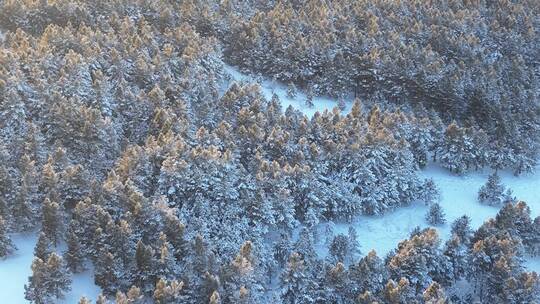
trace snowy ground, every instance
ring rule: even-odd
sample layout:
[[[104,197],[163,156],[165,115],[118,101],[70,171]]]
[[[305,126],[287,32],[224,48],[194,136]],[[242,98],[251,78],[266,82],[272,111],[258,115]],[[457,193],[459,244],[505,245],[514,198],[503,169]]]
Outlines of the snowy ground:
[[[296,95],[294,98],[290,98],[287,93],[287,86],[282,83],[264,78],[257,78],[245,74],[239,71],[236,67],[225,65],[224,68],[226,73],[228,73],[231,77],[232,81],[241,82],[248,82],[252,83],[256,82],[260,83],[262,95],[267,99],[270,100],[275,93],[278,96],[280,100],[284,110],[291,106],[303,112],[306,116],[311,117],[318,111],[322,112],[325,110],[331,111],[337,104],[336,100],[328,97],[314,97],[312,101],[314,106],[309,108],[306,104],[307,97],[302,91],[298,90]],[[353,98],[349,97],[345,99],[347,106],[344,111],[346,112],[350,111]]]
[[[500,208],[479,204],[476,199],[479,188],[485,183],[491,171],[473,172],[463,176],[458,176],[451,173],[435,164],[431,164],[424,170],[420,171],[421,176],[427,178],[433,178],[440,190],[442,195],[441,205],[446,215],[447,223],[441,226],[435,226],[444,242],[450,237],[451,222],[463,215],[468,215],[471,219],[471,226],[476,229],[488,219],[494,217]],[[416,226],[425,227],[431,226],[423,219],[428,209],[424,204],[417,203],[407,207],[401,208],[382,216],[359,216],[351,224],[336,224],[335,228],[336,232],[346,234],[349,226],[353,225],[358,232],[361,249],[365,254],[374,248],[379,256],[383,257],[391,250],[395,248],[400,241],[408,237],[410,233]],[[518,199],[527,202],[531,209],[532,217],[540,216],[540,166],[533,174],[516,177],[507,171],[500,172],[501,179],[504,185],[512,189]],[[540,258],[534,258],[526,257],[525,265],[529,269],[540,273]]]
[[[33,258],[33,252],[37,239],[37,234],[33,233],[29,234],[16,234],[11,237],[18,249],[16,253],[6,259],[0,261],[0,295],[2,295],[1,303],[11,304],[28,303],[24,298],[24,285],[28,283],[28,278],[31,274],[31,266]],[[87,271],[73,276],[72,290],[62,299],[56,302],[60,304],[71,304],[78,303],[80,297],[85,296],[94,302],[101,291],[99,287],[94,284],[92,270]]]

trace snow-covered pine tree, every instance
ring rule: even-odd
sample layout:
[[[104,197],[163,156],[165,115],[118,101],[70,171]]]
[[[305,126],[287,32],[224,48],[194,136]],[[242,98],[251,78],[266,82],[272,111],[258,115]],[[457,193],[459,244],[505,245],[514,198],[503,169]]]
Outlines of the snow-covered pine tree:
[[[53,245],[51,241],[48,237],[43,231],[39,235],[37,242],[34,248],[34,257],[41,259],[43,261],[47,261],[50,255],[53,251]]]
[[[338,101],[337,107],[338,105],[339,110],[343,111],[345,110],[347,105],[345,100],[342,98],[341,97]]]
[[[33,303],[38,304],[45,303],[49,300],[49,296],[45,285],[46,281],[47,271],[47,265],[44,261],[39,258],[34,258],[31,268],[32,268],[32,275],[28,278],[29,282],[28,285],[25,285],[25,299]]]
[[[343,234],[337,234],[333,239],[328,248],[330,257],[331,257],[331,261],[345,263],[350,255],[350,250],[351,250],[348,237]]]
[[[61,209],[58,203],[52,201],[48,198],[45,198],[43,205],[43,209],[42,213],[43,215],[42,230],[53,243],[55,247],[62,237],[63,233],[63,223],[64,223]]]
[[[387,282],[389,278],[388,272],[382,260],[377,255],[373,249],[364,257],[354,264],[349,267],[349,275],[351,282],[351,292],[354,294],[362,295],[367,292],[373,295],[379,294],[384,287],[385,282]],[[365,294],[364,298],[369,298],[371,297]]]
[[[280,277],[280,287],[281,285],[280,298],[284,304],[303,304],[312,303],[314,302],[312,291],[315,286],[313,278],[311,278],[302,258],[299,254],[293,252],[290,257],[285,270]]]
[[[96,304],[108,304],[110,303],[105,295],[101,294],[99,294],[96,300]]]
[[[285,266],[291,253],[292,249],[290,236],[288,233],[282,232],[280,235],[279,240],[275,242],[275,243],[272,250],[273,256],[273,257],[276,261],[279,267],[281,268]]]
[[[120,267],[125,269],[131,267],[132,262],[135,251],[135,245],[133,233],[130,224],[125,220],[121,220],[116,223],[115,224],[112,220],[107,223],[106,231],[107,229],[107,235],[109,235],[108,242],[110,246],[110,250],[113,255],[118,258],[121,263]]]
[[[179,271],[179,268],[175,259],[174,255],[174,251],[172,245],[168,242],[166,237],[164,233],[161,233],[158,243],[158,258],[154,267],[156,268],[155,272],[156,272],[158,278],[162,278],[168,280],[174,279]]]
[[[496,171],[489,175],[486,184],[481,187],[478,193],[478,201],[485,204],[497,206],[502,204],[505,199],[505,195],[504,194],[505,188],[501,181],[499,176]]]
[[[466,134],[464,129],[456,124],[458,123],[452,122],[447,128],[444,134],[444,139],[442,143],[436,147],[439,160],[443,166],[452,172],[459,174],[461,174],[468,170],[472,163],[472,144],[470,139]]]
[[[361,252],[360,247],[360,243],[358,238],[358,234],[356,230],[353,226],[349,226],[348,231],[348,238],[350,250],[349,249],[348,263],[350,264],[356,262],[357,258],[360,256]]]
[[[539,275],[535,272],[521,272],[523,273],[514,276],[506,280],[504,283],[502,295],[503,295],[502,300],[506,303],[534,303],[540,299],[540,280]]]
[[[258,270],[255,268],[257,264],[255,260],[253,244],[249,241],[246,241],[240,248],[239,252],[229,266],[225,268],[222,276],[223,286],[223,292],[222,299],[225,303],[231,301],[235,303],[246,302],[244,303],[260,302],[262,288],[258,282]]]
[[[447,304],[448,300],[445,293],[443,288],[436,282],[432,282],[428,287],[423,293],[422,296],[425,304]]]
[[[14,251],[18,249],[16,248],[7,232],[7,230],[6,223],[4,219],[0,214],[0,258],[3,258],[14,252]]]
[[[84,296],[80,298],[78,304],[92,304],[92,302],[86,297]]]
[[[405,278],[411,283],[414,290],[418,293],[428,287],[432,280],[436,280],[442,282],[450,279],[449,275],[451,272],[451,266],[439,247],[440,241],[437,231],[433,228],[427,228],[420,232],[421,233],[410,238],[399,243],[397,250],[386,262],[391,278],[395,280]]]
[[[313,90],[312,90],[311,86],[308,86],[306,93],[306,98],[305,103],[308,108],[313,108],[314,106],[313,100],[314,96]]]
[[[156,261],[154,255],[154,251],[149,245],[145,245],[140,239],[136,246],[135,257],[136,266],[137,272],[136,277],[137,286],[141,286],[141,287],[144,292],[150,292],[155,286],[155,271],[158,269],[155,269]]]
[[[161,278],[156,284],[153,294],[153,298],[156,304],[180,303],[188,300],[183,294],[184,282],[179,282],[175,280],[167,281]]]
[[[334,265],[330,264],[325,267],[324,273],[324,277],[320,278],[323,279],[319,285],[323,290],[318,295],[320,300],[330,303],[341,303],[345,302],[348,297],[350,283],[347,270],[343,263],[338,262]]]
[[[66,237],[67,250],[64,254],[64,260],[66,261],[66,265],[72,273],[76,273],[80,272],[84,270],[84,255],[82,246],[78,237],[76,231],[79,225],[80,225],[77,220],[72,220],[69,226]]]
[[[14,184],[13,170],[7,166],[7,162],[8,154],[3,145],[0,142],[0,214],[6,222],[6,226],[10,227],[12,223],[12,212],[8,208],[8,201],[11,201],[15,195],[13,184]]]
[[[379,303],[380,301],[379,302],[377,298],[372,292],[368,291],[365,291],[365,292],[357,296],[356,300],[357,304],[368,304]]]
[[[209,304],[220,304],[222,303],[220,295],[218,292],[219,291],[214,291],[211,295],[209,300]]]
[[[12,209],[12,213],[13,225],[17,227],[17,229],[21,231],[28,230],[36,226],[37,211],[34,205],[36,202],[38,195],[36,187],[37,183],[32,174],[28,175],[24,175],[21,179],[21,184],[18,188]]]
[[[469,243],[473,232],[471,227],[470,226],[471,220],[467,215],[463,215],[455,220],[454,221],[451,225],[451,231],[452,235],[456,235],[460,240],[462,243],[467,244]]]
[[[425,217],[427,222],[432,225],[441,225],[445,223],[446,222],[445,215],[440,204],[436,202],[437,203],[432,203]]]
[[[63,297],[65,293],[71,290],[71,283],[70,272],[67,270],[62,257],[55,253],[52,253],[47,261],[47,294],[51,295],[58,299]]]
[[[35,258],[32,264],[32,274],[29,278],[29,284],[25,286],[25,298],[31,302],[36,304],[47,303],[53,303],[58,299],[62,298],[64,294],[70,290],[71,280],[70,275],[65,266],[61,257],[53,252],[50,255],[46,263],[39,258]]]
[[[296,86],[293,82],[289,82],[289,84],[287,86],[287,97],[291,98],[292,99],[296,97],[297,95],[297,90]]]
[[[301,231],[296,243],[294,244],[293,249],[294,252],[300,255],[303,261],[306,266],[312,265],[312,263],[315,263],[317,258],[317,254],[314,247],[314,242],[312,233],[309,229],[305,228]]]
[[[389,280],[385,286],[382,295],[383,303],[397,303],[401,304],[408,303],[415,303],[416,298],[414,289],[411,285],[409,281],[406,277],[402,277],[397,283],[393,280]]]
[[[425,180],[421,187],[421,193],[422,191],[421,199],[425,204],[430,205],[433,203],[437,203],[439,202],[441,197],[440,192],[433,179],[431,178],[430,178]]]
[[[452,265],[452,279],[454,282],[469,275],[468,260],[468,252],[467,243],[464,243],[458,235],[454,234],[451,239],[446,242],[443,253],[449,260]]]
[[[184,232],[185,226],[178,218],[175,214],[175,212],[171,212],[164,216],[165,221],[164,224],[164,232],[166,235],[167,239],[171,244],[173,248],[174,252],[172,253],[179,262],[184,256],[187,249],[188,244],[185,238]],[[172,209],[172,211],[177,211],[177,209]]]
[[[325,243],[326,245],[330,245],[334,238],[335,225],[333,221],[329,221],[325,226],[324,229],[324,233]]]
[[[120,290],[116,292],[115,299],[115,303],[118,304],[142,304],[145,302],[144,295],[141,294],[141,290],[137,287],[136,286],[132,286],[128,291],[129,292],[125,293],[121,291]]]
[[[101,251],[100,255],[94,264],[94,281],[96,285],[100,287],[105,293],[110,294],[114,292],[120,288],[126,288],[125,283],[123,280],[127,270],[118,268],[120,264],[118,261],[110,252]]]

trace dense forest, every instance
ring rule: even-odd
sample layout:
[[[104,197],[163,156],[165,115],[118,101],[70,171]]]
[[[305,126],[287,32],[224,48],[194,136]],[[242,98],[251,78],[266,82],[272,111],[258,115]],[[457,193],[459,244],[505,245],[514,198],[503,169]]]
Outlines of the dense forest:
[[[527,174],[537,166],[540,146],[540,3],[534,0],[465,0],[447,1],[387,0],[207,1],[138,0],[88,1],[2,0],[0,4],[0,258],[15,251],[9,233],[36,230],[39,234],[25,297],[35,304],[55,303],[70,287],[70,274],[93,268],[95,283],[104,291],[96,303],[392,303],[539,303],[540,278],[523,267],[524,254],[540,255],[540,217],[532,218],[528,205],[507,193],[494,172],[479,194],[479,201],[502,207],[497,216],[474,231],[466,215],[451,224],[453,237],[444,243],[435,228],[418,228],[385,257],[358,246],[359,235],[353,228],[346,234],[321,235],[319,226],[329,221],[349,221],[357,215],[380,215],[418,201],[431,205],[428,221],[441,225],[445,218],[437,203],[438,191],[433,180],[420,178],[418,170],[435,161],[455,175],[485,168]],[[305,91],[308,97],[327,95],[341,100],[353,99],[351,111],[323,111],[309,117],[293,107],[283,108],[278,97],[264,98],[257,83],[234,83],[223,67],[228,65],[285,83],[292,89]],[[460,283],[474,287],[465,299],[459,293]],[[329,255],[320,257],[315,246],[325,242]],[[61,244],[67,248],[60,256],[56,250]]]

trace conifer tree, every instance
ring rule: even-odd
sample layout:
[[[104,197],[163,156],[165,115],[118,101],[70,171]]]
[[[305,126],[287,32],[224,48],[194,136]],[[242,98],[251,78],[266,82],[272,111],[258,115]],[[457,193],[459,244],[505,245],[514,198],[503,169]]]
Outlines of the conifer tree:
[[[389,275],[387,270],[382,260],[377,255],[373,249],[364,257],[354,264],[349,267],[349,276],[350,276],[352,292],[359,295],[363,294],[366,292],[373,294],[379,294],[387,281],[388,281]]]
[[[325,225],[324,230],[325,245],[330,245],[334,238],[334,235],[335,225],[333,221],[330,221]]]
[[[6,222],[6,226],[10,226],[12,219],[11,220],[12,213],[8,208],[7,200],[14,196],[13,191],[13,181],[8,170],[7,163],[7,156],[3,155],[8,153],[3,151],[3,147],[0,143],[0,204],[0,214]]]
[[[144,295],[141,294],[141,290],[137,287],[136,286],[132,286],[125,295],[121,290],[116,293],[116,304],[143,304],[144,302]]]
[[[312,303],[314,299],[311,293],[315,288],[313,279],[309,275],[309,270],[307,270],[302,257],[297,253],[292,253],[289,259],[286,270],[282,274],[280,278],[281,282],[281,287],[280,296],[281,300],[284,304],[301,303]]]
[[[22,231],[27,230],[35,226],[35,221],[37,214],[34,205],[35,201],[37,198],[37,194],[34,188],[33,184],[36,181],[32,181],[27,175],[24,175],[20,186],[18,189],[17,193],[12,210],[12,215],[13,221],[15,226]]]
[[[287,97],[291,98],[295,98],[297,94],[297,89],[294,83],[290,82],[287,87]]]
[[[145,292],[150,291],[155,285],[155,270],[154,250],[150,246],[146,245],[140,240],[136,245],[135,258],[137,273],[137,285],[141,287]]]
[[[427,228],[409,239],[399,243],[397,251],[389,259],[386,263],[391,276],[394,280],[406,278],[411,284],[416,293],[418,293],[425,289],[430,284],[432,280],[436,280],[440,282],[448,280],[451,273],[450,264],[443,255],[439,247],[440,241],[436,230],[432,228]]]
[[[347,271],[343,263],[338,262],[334,265],[329,265],[325,270],[324,277],[321,286],[324,289],[320,296],[325,301],[337,303],[343,302],[347,299],[349,291],[348,287],[350,284]]]
[[[338,105],[337,105],[340,110],[343,111],[345,110],[347,105],[344,99],[340,98],[338,101]]]
[[[178,272],[178,267],[175,259],[173,255],[174,251],[172,246],[167,240],[165,234],[161,233],[160,238],[158,242],[159,247],[157,264],[154,266],[156,269],[156,273],[157,277],[167,279],[173,279]]]
[[[58,299],[62,298],[64,294],[70,290],[71,280],[63,262],[62,258],[55,253],[51,253],[46,263],[39,258],[35,258],[32,264],[32,274],[29,278],[29,284],[25,286],[25,298],[33,303],[39,304],[44,303],[50,303]]]
[[[40,259],[36,257],[33,261],[31,266],[32,270],[32,274],[29,278],[29,284],[25,286],[25,299],[33,303],[40,304],[48,302],[49,296],[45,285],[47,273],[47,263]]]
[[[385,287],[383,291],[383,295],[384,303],[397,304],[414,303],[414,292],[410,285],[409,280],[405,278],[401,278],[397,283],[393,280],[389,280]]]
[[[348,237],[342,234],[337,234],[332,241],[329,246],[329,252],[334,261],[344,263],[348,258],[350,254],[350,250],[351,250]]]
[[[46,198],[43,204],[43,217],[42,230],[53,243],[55,247],[61,238],[62,234],[63,219],[61,214],[61,210],[59,204],[55,202],[53,202],[48,198]]]
[[[164,231],[167,237],[167,239],[171,244],[173,248],[174,252],[172,253],[178,261],[182,260],[184,257],[187,245],[184,234],[185,227],[179,219],[172,213],[165,215],[165,224]]]
[[[478,193],[478,201],[490,205],[499,205],[503,203],[504,199],[504,194],[505,188],[501,181],[501,180],[497,172],[493,172],[488,178],[487,183],[481,187]]]
[[[348,262],[351,263],[356,262],[357,258],[361,255],[360,244],[358,238],[358,234],[356,230],[352,225],[348,229],[348,240],[350,249],[349,253]]]
[[[68,268],[69,268],[72,273],[76,273],[80,272],[84,270],[84,256],[81,244],[79,239],[76,233],[77,226],[79,226],[78,221],[72,220],[68,229],[67,236],[66,235],[67,250],[64,254],[64,259]]]
[[[452,235],[455,235],[461,240],[459,241],[465,244],[468,244],[472,235],[472,230],[470,226],[470,222],[471,222],[470,218],[466,215],[463,215],[455,220],[452,224],[451,227],[451,231]]]
[[[312,234],[306,227],[300,233],[298,240],[293,247],[294,252],[295,252],[301,256],[305,264],[310,265],[314,262],[316,262],[317,254],[314,247],[314,242]]]
[[[313,98],[314,98],[312,90],[307,89],[309,90],[306,93],[306,97],[305,104],[308,108],[312,108],[314,107]]]
[[[374,294],[369,291],[365,291],[365,292],[359,295],[358,296],[356,299],[357,303],[360,304],[368,304],[379,303],[379,302]]]
[[[91,304],[91,301],[87,298],[84,296],[82,297],[81,297],[78,303],[79,304]]]
[[[37,242],[34,249],[34,257],[41,259],[43,261],[47,261],[49,257],[53,250],[53,246],[52,243],[48,237],[43,231],[39,235]]]
[[[175,303],[185,301],[187,300],[183,294],[184,282],[179,282],[175,280],[169,282],[161,278],[156,284],[156,287],[153,294],[153,298],[156,303],[159,304]]]
[[[210,297],[209,304],[220,304],[222,303],[221,300],[219,293],[216,291],[214,291],[211,295]]]
[[[273,248],[273,257],[277,262],[278,266],[283,267],[285,266],[287,261],[290,256],[291,250],[291,242],[289,234],[285,233],[281,233],[280,236],[279,241],[276,242]],[[312,240],[310,238],[306,238],[308,242],[300,242],[300,239],[304,239],[301,233],[298,244],[305,245],[303,244],[308,243]]]
[[[106,230],[106,234],[109,235],[108,242],[106,243],[110,244],[110,249],[111,253],[118,258],[121,262],[122,267],[129,267],[133,257],[135,253],[134,249],[135,245],[132,228],[129,223],[125,220],[121,220],[116,224],[111,220],[107,222]]]
[[[502,300],[506,303],[533,303],[540,298],[540,278],[536,272],[524,272],[507,280],[504,284],[502,294]]]
[[[432,282],[428,287],[423,293],[423,299],[426,304],[444,304],[448,303],[445,293],[443,289],[437,282]]]
[[[95,264],[94,276],[94,280],[96,285],[101,287],[103,291],[107,293],[111,293],[117,290],[121,287],[124,287],[121,280],[123,279],[122,274],[122,270],[118,268],[119,264],[117,260],[111,253],[103,250],[100,255]]]
[[[47,274],[49,282],[47,285],[48,294],[52,295],[56,298],[61,298],[67,292],[71,289],[71,280],[69,270],[68,272],[66,268],[63,260],[60,256],[55,253],[52,253],[49,258],[47,262]]]
[[[433,203],[438,203],[440,199],[440,192],[435,183],[433,179],[426,179],[423,184],[421,188],[422,194],[422,199],[427,205],[431,205]]]
[[[458,235],[454,234],[451,239],[446,242],[443,254],[448,257],[452,266],[453,273],[452,274],[452,278],[454,282],[462,278],[467,276],[469,270],[467,266],[467,260],[468,256],[466,243],[463,243],[462,239]]]
[[[1,215],[0,216],[0,258],[3,258],[15,251],[18,248],[16,248],[7,232],[6,222],[5,221]]]
[[[442,165],[446,168],[455,173],[460,174],[464,173],[468,169],[471,164],[469,147],[472,146],[469,142],[470,141],[467,137],[464,129],[453,122],[447,128],[444,134],[444,139],[441,145],[437,146],[437,154]]]
[[[441,225],[445,223],[446,222],[445,215],[439,203],[435,203],[431,204],[430,208],[427,214],[426,215],[426,221],[432,225]]]
[[[222,298],[223,301],[228,301],[237,302],[249,300],[248,302],[256,302],[260,301],[260,293],[262,288],[257,281],[256,261],[253,252],[253,244],[249,241],[245,241],[235,258],[225,270],[222,276],[224,291]]]
[[[106,297],[102,294],[99,294],[96,300],[96,304],[108,304],[109,302]]]

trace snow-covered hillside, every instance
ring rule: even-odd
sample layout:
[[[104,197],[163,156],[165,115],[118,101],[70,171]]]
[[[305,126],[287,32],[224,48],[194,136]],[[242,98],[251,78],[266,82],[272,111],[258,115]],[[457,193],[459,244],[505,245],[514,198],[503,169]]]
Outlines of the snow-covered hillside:
[[[441,191],[442,197],[441,205],[446,215],[447,224],[437,227],[443,240],[448,239],[450,232],[450,222],[465,214],[471,218],[473,228],[477,228],[486,220],[496,215],[498,208],[479,204],[476,199],[479,188],[486,182],[490,169],[461,176],[452,174],[435,164],[431,164],[421,172],[421,176],[433,179]],[[349,226],[354,226],[358,232],[361,249],[364,254],[372,249],[376,250],[379,256],[383,256],[398,245],[400,241],[408,237],[410,232],[417,226],[424,227],[429,225],[424,218],[427,208],[424,204],[417,203],[407,207],[401,208],[382,216],[359,216],[351,223],[336,223],[335,232],[346,233]],[[36,238],[36,234],[17,234],[12,236],[18,249],[16,253],[4,260],[0,260],[0,294],[2,294],[2,303],[27,303],[24,299],[24,287],[31,273],[30,268]],[[261,83],[261,89],[264,96],[270,99],[274,93],[281,99],[284,109],[290,105],[300,110],[310,117],[317,111],[331,110],[337,105],[336,101],[330,98],[315,97],[313,101],[314,107],[308,107],[305,102],[306,98],[304,93],[298,92],[295,98],[288,97],[286,86],[277,82],[263,79]],[[516,197],[527,202],[531,209],[532,217],[540,216],[540,166],[532,174],[517,177],[506,171],[500,173],[503,184],[511,189]],[[84,295],[94,301],[101,290],[93,282],[92,272],[90,270],[73,277],[72,289],[61,303],[75,303]],[[234,67],[225,66],[233,81],[254,81],[254,78],[241,73]],[[527,258],[525,265],[531,270],[540,272],[540,258]],[[324,246],[320,245],[319,250],[320,255],[326,255]],[[350,109],[350,101],[346,110]],[[319,228],[324,229],[324,224]]]

